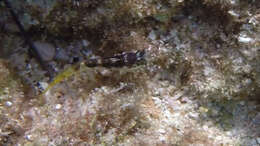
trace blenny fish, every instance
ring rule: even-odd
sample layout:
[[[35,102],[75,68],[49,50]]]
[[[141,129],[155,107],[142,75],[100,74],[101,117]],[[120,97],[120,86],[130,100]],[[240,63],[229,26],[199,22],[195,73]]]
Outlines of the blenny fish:
[[[110,68],[115,67],[123,67],[125,66],[130,67],[134,65],[142,62],[145,61],[145,51],[136,51],[134,52],[124,52],[120,54],[117,54],[111,57],[89,59],[82,62],[81,63],[83,63],[88,67],[98,67],[98,66]],[[54,78],[48,86],[42,93],[43,94],[44,94],[50,89],[57,84],[76,73],[79,67],[80,63],[79,63],[77,63],[66,69],[60,73],[55,77]]]
[[[91,67],[101,66],[106,67],[116,67],[131,66],[144,60],[145,51],[137,51],[135,52],[124,52],[120,54],[115,54],[114,56],[105,58],[100,58],[90,59],[85,61],[86,66]]]

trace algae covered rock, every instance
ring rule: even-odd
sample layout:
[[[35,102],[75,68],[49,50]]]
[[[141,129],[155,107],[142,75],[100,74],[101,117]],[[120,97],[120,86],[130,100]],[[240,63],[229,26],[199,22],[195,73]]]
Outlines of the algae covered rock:
[[[0,122],[0,143],[4,145],[52,145],[178,145],[259,145],[259,131],[260,60],[259,49],[260,41],[258,1],[210,0],[119,0],[71,0],[57,1],[41,0],[20,2],[12,1],[13,5],[19,6],[31,18],[26,20],[20,15],[21,19],[27,21],[29,36],[35,41],[44,61],[51,62],[58,74],[50,83],[36,60],[28,58],[26,46],[21,42],[20,36],[7,31],[0,31],[0,36],[5,36],[0,43],[0,47],[17,51],[6,53],[12,55],[4,58],[6,63],[13,64],[16,69],[9,67],[0,61]],[[100,60],[128,52],[144,51],[145,63],[117,68],[97,67],[91,68],[86,66],[86,61],[92,59]],[[38,89],[37,85],[47,89],[43,92]],[[78,60],[77,64],[72,64],[74,60]]]

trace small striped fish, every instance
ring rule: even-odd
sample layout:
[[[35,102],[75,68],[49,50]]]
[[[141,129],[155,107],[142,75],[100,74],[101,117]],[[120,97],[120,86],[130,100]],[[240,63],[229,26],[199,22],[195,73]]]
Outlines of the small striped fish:
[[[137,51],[135,52],[124,52],[121,54],[117,54],[111,57],[104,58],[100,58],[90,59],[86,61],[85,60],[85,65],[89,67],[94,67],[98,66],[107,67],[116,67],[131,66],[144,60],[145,51]]]

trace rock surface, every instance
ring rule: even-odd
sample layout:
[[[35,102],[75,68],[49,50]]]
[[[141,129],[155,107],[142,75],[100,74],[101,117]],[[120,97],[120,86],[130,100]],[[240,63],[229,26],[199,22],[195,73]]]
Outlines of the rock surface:
[[[259,10],[260,2],[252,0],[168,0],[164,1],[144,0],[124,0],[120,1],[110,0],[77,0],[55,1],[45,0],[20,2],[11,0],[17,10],[23,10],[19,17],[26,23],[28,31],[33,40],[42,40],[42,42],[54,42],[60,52],[55,53],[49,43],[40,44],[43,57],[46,61],[50,61],[53,66],[59,73],[53,82],[47,83],[49,78],[45,76],[45,72],[34,59],[30,59],[27,53],[27,49],[19,35],[6,31],[0,31],[0,48],[4,48],[5,55],[0,60],[0,145],[143,145],[178,145],[182,146],[191,145],[243,145],[252,146],[259,145],[260,127],[259,121],[260,73],[260,33]],[[89,68],[81,64],[76,68],[66,62],[77,57],[80,60],[107,57],[124,51],[145,50],[146,64],[119,68],[105,68],[101,67]],[[7,13],[1,13],[0,18],[6,23],[13,23]],[[0,9],[4,11],[4,7],[0,5]],[[50,89],[41,94],[44,89]]]
[[[52,45],[48,43],[44,42],[43,42],[38,41],[34,42],[34,44],[36,48],[39,53],[40,56],[42,60],[47,62],[48,61],[52,61],[54,58],[56,54],[55,47]]]

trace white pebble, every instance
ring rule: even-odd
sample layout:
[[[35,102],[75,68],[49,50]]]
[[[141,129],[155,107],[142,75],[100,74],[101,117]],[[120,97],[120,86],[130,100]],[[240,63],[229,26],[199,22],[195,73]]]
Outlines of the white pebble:
[[[229,14],[235,17],[239,17],[239,14],[232,10],[231,10],[227,12],[229,13]]]
[[[6,106],[12,106],[13,103],[9,101],[7,101],[6,104]]]
[[[229,131],[228,131],[225,133],[229,136],[232,136],[232,133]]]
[[[60,104],[56,104],[55,109],[58,109],[56,110],[61,109],[62,105]]]
[[[253,42],[253,39],[249,37],[242,35],[238,37],[238,41],[242,43],[248,43]]]
[[[199,117],[199,113],[192,112],[188,114],[190,118],[198,119]]]
[[[32,140],[32,135],[26,135],[26,139],[28,140]]]

